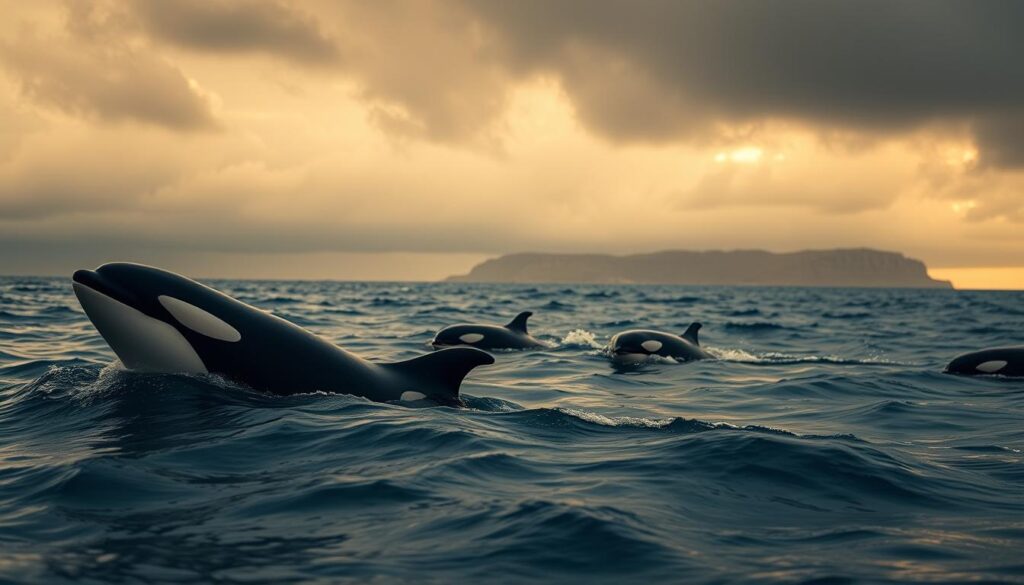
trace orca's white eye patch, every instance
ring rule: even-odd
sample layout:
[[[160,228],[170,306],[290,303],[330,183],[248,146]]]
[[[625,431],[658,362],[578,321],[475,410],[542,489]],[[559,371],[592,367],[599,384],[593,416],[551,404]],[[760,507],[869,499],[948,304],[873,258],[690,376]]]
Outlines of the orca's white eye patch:
[[[985,373],[996,373],[1006,366],[1008,362],[1001,360],[994,360],[981,363],[976,366],[976,370]]]
[[[415,391],[406,391],[401,394],[400,399],[402,401],[414,401],[421,400],[426,398],[425,394]]]
[[[196,332],[211,338],[228,342],[238,342],[241,338],[240,332],[225,322],[210,313],[179,299],[161,294],[157,300],[176,320],[186,327]]]
[[[651,353],[656,352],[661,349],[663,345],[662,342],[655,340],[647,340],[641,343],[641,347],[645,350]]]
[[[481,341],[484,337],[484,335],[477,333],[467,333],[460,336],[459,339],[461,342],[469,344],[475,343]]]

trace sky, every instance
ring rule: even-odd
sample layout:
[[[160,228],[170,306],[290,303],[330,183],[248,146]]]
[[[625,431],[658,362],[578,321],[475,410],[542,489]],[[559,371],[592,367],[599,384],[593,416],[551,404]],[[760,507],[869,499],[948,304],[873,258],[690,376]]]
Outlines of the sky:
[[[811,249],[865,247],[897,251],[926,262],[932,273],[961,287],[1024,289],[1024,3],[981,0],[861,1],[548,1],[140,0],[0,1],[0,274],[61,274],[113,260],[143,261],[196,276],[422,280],[464,272],[485,258],[522,251],[634,253],[671,249]]]

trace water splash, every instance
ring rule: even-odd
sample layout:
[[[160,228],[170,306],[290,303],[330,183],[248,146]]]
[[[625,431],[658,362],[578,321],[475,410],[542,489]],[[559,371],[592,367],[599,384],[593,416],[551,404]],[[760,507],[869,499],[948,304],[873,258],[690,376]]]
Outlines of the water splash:
[[[602,349],[606,346],[598,341],[595,334],[584,329],[574,329],[564,336],[559,343],[560,346],[575,347],[594,349]]]

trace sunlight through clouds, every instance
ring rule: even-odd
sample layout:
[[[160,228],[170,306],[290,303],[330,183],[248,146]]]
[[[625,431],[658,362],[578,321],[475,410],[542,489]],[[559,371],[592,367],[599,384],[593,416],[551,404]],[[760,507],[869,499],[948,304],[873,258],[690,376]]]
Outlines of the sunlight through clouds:
[[[938,268],[1021,264],[1024,169],[1012,166],[1015,144],[1008,133],[992,133],[993,117],[1009,110],[966,91],[960,101],[918,94],[915,87],[898,85],[915,104],[833,93],[831,77],[814,86],[793,82],[813,73],[816,63],[794,62],[787,73],[761,63],[760,77],[727,69],[758,66],[758,55],[780,35],[810,35],[813,31],[766,28],[742,43],[725,44],[687,19],[677,22],[692,38],[645,36],[639,26],[657,15],[640,6],[612,42],[602,42],[620,7],[594,3],[588,20],[551,18],[543,30],[528,27],[537,4],[410,3],[404,12],[362,2],[279,3],[249,12],[233,0],[215,4],[108,0],[67,4],[6,2],[0,29],[0,242],[41,263],[40,272],[62,271],[69,262],[55,259],[70,241],[97,258],[123,244],[168,255],[344,253],[490,255],[526,250],[630,253],[673,248],[720,249],[751,247],[782,251],[813,247],[868,246],[898,250]],[[685,50],[698,41],[734,55],[715,69]],[[661,20],[698,18],[687,3],[665,5]],[[734,5],[716,4],[714,26],[731,31]],[[764,86],[760,101],[740,92],[757,78]],[[969,23],[959,22],[943,35],[972,35]],[[845,47],[846,33],[832,30],[830,43]],[[821,27],[839,18],[821,5]],[[990,55],[986,67],[999,68],[1003,55]],[[933,75],[932,63],[919,63],[920,75]]]

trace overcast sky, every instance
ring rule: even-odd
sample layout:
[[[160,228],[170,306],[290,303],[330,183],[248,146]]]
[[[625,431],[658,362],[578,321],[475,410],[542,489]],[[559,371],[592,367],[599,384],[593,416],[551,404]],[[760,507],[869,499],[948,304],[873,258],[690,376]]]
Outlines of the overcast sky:
[[[146,0],[61,2],[0,0],[0,273],[62,273],[108,260],[134,259],[200,275],[420,279],[461,272],[485,257],[516,251],[644,252],[665,249],[796,249],[865,246],[900,251],[940,268],[1024,267],[1024,2],[704,1],[336,1]]]

